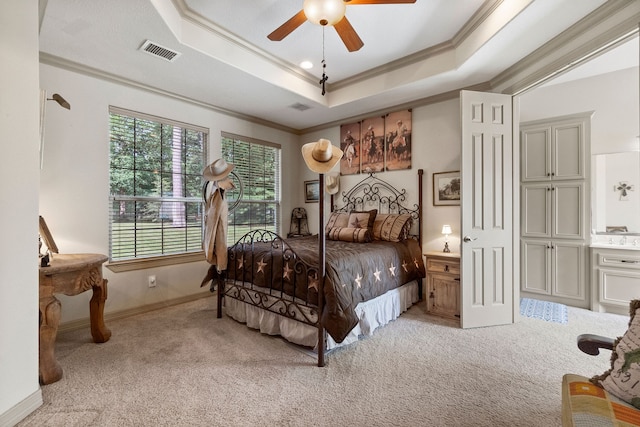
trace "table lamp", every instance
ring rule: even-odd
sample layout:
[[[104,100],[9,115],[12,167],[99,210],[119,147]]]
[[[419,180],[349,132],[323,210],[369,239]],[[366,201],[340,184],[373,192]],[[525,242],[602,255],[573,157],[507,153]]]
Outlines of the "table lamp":
[[[442,234],[445,235],[445,245],[443,251],[443,252],[447,253],[451,252],[450,251],[448,244],[448,235],[452,234],[452,230],[450,225],[443,225],[442,230]]]

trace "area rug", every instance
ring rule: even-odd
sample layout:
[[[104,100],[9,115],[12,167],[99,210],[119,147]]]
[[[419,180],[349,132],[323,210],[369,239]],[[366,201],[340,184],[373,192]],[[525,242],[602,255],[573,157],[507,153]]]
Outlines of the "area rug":
[[[520,314],[526,317],[540,319],[546,321],[564,324],[568,323],[567,307],[562,304],[527,298],[522,298],[520,302]]]

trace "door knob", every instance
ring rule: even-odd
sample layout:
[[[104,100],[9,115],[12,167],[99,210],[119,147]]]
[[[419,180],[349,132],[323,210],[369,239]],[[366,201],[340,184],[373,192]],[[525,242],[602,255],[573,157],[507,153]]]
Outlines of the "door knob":
[[[466,242],[470,242],[476,240],[477,240],[477,236],[476,238],[472,238],[469,236],[464,236],[463,241]]]

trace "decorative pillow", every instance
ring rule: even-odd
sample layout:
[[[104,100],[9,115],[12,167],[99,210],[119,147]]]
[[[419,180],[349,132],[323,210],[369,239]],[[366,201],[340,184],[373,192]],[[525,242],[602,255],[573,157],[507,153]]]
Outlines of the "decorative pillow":
[[[338,227],[332,227],[327,234],[327,238],[331,240],[336,240],[348,242],[366,243],[372,241],[372,234],[370,229],[366,228]]]
[[[606,372],[602,375],[593,377],[591,381],[600,386],[610,393],[623,400],[640,409],[640,300],[633,300],[630,304],[630,316],[629,327],[623,336],[618,338],[615,342],[613,351],[611,357],[611,369]]]
[[[325,229],[325,233],[328,233],[331,228],[338,227],[347,227],[349,218],[349,214],[345,212],[332,212],[326,225]]]
[[[410,214],[378,214],[374,220],[373,231],[373,236],[374,240],[379,240],[397,242],[404,240],[408,237],[409,232],[412,222],[412,218]]]
[[[349,215],[348,223],[347,227],[352,228],[362,228],[373,229],[373,226],[377,212],[377,209],[366,211],[352,211]]]

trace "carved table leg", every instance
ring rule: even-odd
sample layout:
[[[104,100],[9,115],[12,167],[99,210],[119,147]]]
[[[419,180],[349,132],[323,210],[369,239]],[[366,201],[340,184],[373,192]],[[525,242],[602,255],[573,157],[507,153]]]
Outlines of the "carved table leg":
[[[109,340],[112,332],[104,325],[104,307],[107,296],[107,280],[103,279],[99,284],[93,286],[93,295],[90,301],[90,315],[91,333],[95,343],[103,343]]]
[[[40,383],[44,385],[52,383],[61,379],[63,374],[62,368],[55,358],[55,342],[59,323],[61,315],[61,304],[58,299],[53,296],[41,297],[39,303],[40,314],[39,347],[39,375]]]

